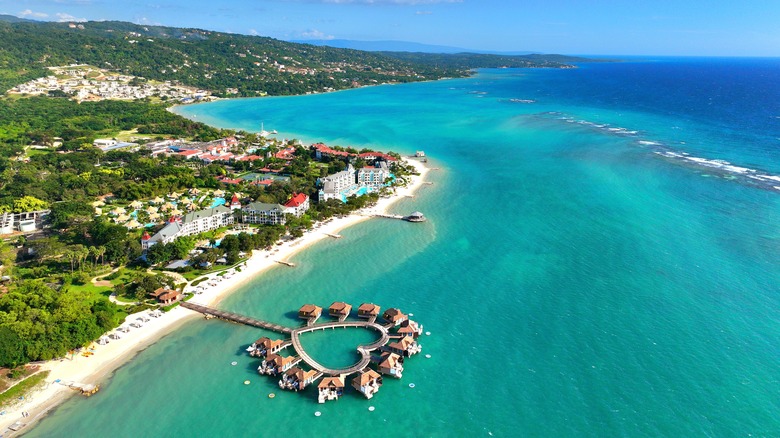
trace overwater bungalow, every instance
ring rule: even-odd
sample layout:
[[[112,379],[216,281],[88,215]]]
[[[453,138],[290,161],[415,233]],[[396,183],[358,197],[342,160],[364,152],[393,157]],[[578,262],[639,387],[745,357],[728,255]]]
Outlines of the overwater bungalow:
[[[410,222],[424,222],[427,220],[426,219],[422,213],[418,211],[415,211],[408,216],[404,218],[406,220]]]
[[[359,306],[358,311],[358,317],[367,319],[371,322],[375,321],[379,314],[381,309],[380,306],[376,305],[372,303],[364,303]]]
[[[322,308],[318,306],[311,304],[306,304],[300,308],[298,314],[299,318],[307,320],[307,325],[313,325],[320,316],[322,312]]]
[[[323,374],[315,370],[305,371],[298,367],[292,367],[283,374],[282,378],[278,383],[280,388],[296,391],[303,390],[308,385],[312,383]]]
[[[384,312],[383,317],[387,322],[391,323],[395,326],[399,326],[404,321],[408,320],[408,316],[402,313],[399,309],[395,308],[390,308]]]
[[[329,314],[330,316],[338,318],[339,322],[343,322],[347,318],[351,312],[352,306],[344,302],[333,302],[329,309]]]
[[[285,341],[281,340],[273,340],[267,337],[261,337],[246,350],[250,352],[250,355],[255,357],[266,356],[270,354],[274,354],[281,350],[283,345],[284,345]]]
[[[361,393],[368,399],[371,399],[373,396],[379,389],[382,384],[382,376],[370,368],[366,368],[357,375],[352,381],[352,386]]]
[[[258,368],[259,374],[277,375],[286,371],[293,367],[302,360],[300,357],[292,356],[286,357],[275,354],[268,354],[261,364]]]
[[[327,377],[318,384],[318,402],[323,403],[330,400],[338,400],[339,397],[343,395],[345,385],[343,377]]]
[[[389,375],[400,379],[402,376],[404,358],[396,353],[388,352],[384,352],[381,356],[378,366],[378,371],[382,374]]]
[[[405,336],[410,336],[416,339],[422,334],[423,330],[423,326],[415,321],[408,319],[406,321],[402,322],[400,327],[396,332]]]
[[[394,342],[391,343],[386,346],[385,350],[407,357],[409,357],[420,352],[422,349],[421,345],[415,341],[413,337],[405,336]]]

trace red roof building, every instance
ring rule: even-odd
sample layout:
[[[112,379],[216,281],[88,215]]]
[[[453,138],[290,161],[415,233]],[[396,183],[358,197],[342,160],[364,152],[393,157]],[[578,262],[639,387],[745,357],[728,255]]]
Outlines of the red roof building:
[[[292,197],[284,205],[286,213],[290,213],[298,217],[302,216],[309,208],[309,196],[303,193],[293,193]]]

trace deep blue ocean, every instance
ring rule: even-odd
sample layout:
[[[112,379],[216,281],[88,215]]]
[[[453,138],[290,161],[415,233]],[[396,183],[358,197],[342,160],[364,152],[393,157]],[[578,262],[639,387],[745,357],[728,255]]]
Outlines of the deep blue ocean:
[[[389,379],[370,402],[352,392],[333,404],[317,405],[315,392],[281,393],[273,379],[256,375],[257,362],[242,351],[264,332],[215,320],[195,320],[153,345],[115,373],[96,397],[71,399],[30,432],[28,436],[360,436],[388,434],[407,436],[780,436],[780,63],[779,59],[656,59],[586,64],[568,70],[480,70],[472,78],[393,86],[382,86],[310,96],[232,100],[177,108],[179,114],[219,126],[259,131],[261,123],[283,137],[409,153],[424,149],[430,158],[432,184],[394,207],[400,214],[420,209],[429,219],[424,225],[375,219],[343,231],[343,239],[325,241],[295,256],[296,268],[277,267],[219,304],[222,308],[289,325],[300,324],[291,312],[309,301],[325,306],[338,299],[357,305],[367,301],[412,312],[432,335],[421,338],[424,355],[408,359],[402,381]],[[326,364],[347,365],[357,360],[352,346],[367,340],[365,333],[344,330],[303,341]]]

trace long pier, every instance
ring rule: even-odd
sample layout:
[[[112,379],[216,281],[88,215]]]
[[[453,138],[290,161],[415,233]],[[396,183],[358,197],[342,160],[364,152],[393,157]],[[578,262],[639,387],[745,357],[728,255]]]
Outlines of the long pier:
[[[291,345],[302,360],[309,366],[319,372],[331,376],[339,376],[352,374],[364,369],[371,361],[371,352],[386,344],[391,339],[388,329],[394,325],[389,323],[387,327],[371,321],[358,321],[328,322],[310,325],[293,329],[242,315],[188,302],[180,302],[181,306],[188,309],[225,320],[265,329],[288,335],[292,338],[283,344],[283,349]],[[339,369],[328,368],[315,360],[306,352],[300,341],[299,336],[304,333],[320,330],[342,328],[351,328],[349,327],[373,329],[381,334],[380,338],[374,342],[364,345],[360,345],[356,348],[361,356],[360,361],[350,367]]]
[[[292,329],[275,324],[238,314],[224,311],[193,303],[183,301],[179,304],[183,307],[203,314],[208,315],[229,321],[265,329],[288,335],[292,333]]]

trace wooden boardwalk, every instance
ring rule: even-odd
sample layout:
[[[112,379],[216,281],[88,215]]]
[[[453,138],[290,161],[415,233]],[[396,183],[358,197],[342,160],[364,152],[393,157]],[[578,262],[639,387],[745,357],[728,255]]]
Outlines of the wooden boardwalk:
[[[292,343],[295,350],[308,366],[324,374],[331,376],[337,376],[353,374],[365,368],[370,363],[371,357],[370,352],[386,344],[389,339],[389,334],[386,328],[378,324],[365,321],[346,321],[344,322],[328,322],[300,328],[292,330]],[[332,369],[328,368],[314,360],[305,350],[301,344],[299,338],[300,334],[318,330],[342,328],[349,328],[347,327],[369,328],[380,332],[381,338],[371,344],[358,346],[357,349],[361,356],[361,360],[355,364],[349,367],[341,369]]]
[[[290,336],[292,338],[283,344],[282,349],[292,345],[299,357],[311,368],[323,374],[330,376],[343,376],[359,372],[368,366],[371,360],[371,352],[385,345],[391,338],[388,330],[394,324],[381,325],[372,321],[349,321],[331,322],[309,325],[293,329],[234,313],[228,312],[189,302],[180,302],[182,307],[207,315],[234,322],[270,330]],[[369,344],[357,346],[357,350],[361,357],[360,361],[350,367],[339,369],[328,368],[316,361],[306,352],[299,339],[301,334],[318,330],[333,329],[338,328],[363,328],[375,330],[381,335],[378,340]]]
[[[276,324],[271,323],[234,313],[224,311],[193,303],[183,301],[179,304],[185,308],[201,313],[205,315],[210,315],[222,319],[234,322],[261,328],[288,335],[292,333],[292,329]]]

